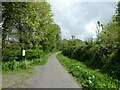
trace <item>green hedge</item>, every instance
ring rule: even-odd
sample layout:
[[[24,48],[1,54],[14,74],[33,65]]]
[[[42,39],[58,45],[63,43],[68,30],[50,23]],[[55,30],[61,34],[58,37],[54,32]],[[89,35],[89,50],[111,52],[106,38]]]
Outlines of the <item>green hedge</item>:
[[[41,65],[46,63],[49,56],[50,55],[52,54],[50,53],[44,53],[44,51],[41,55],[41,58],[34,59],[30,60],[22,60],[18,61],[14,60],[12,61],[2,62],[2,64],[0,64],[2,66],[2,70],[5,71],[19,70],[22,70],[31,69],[32,66]]]
[[[21,51],[20,50],[8,49],[7,48],[3,50],[2,49],[3,61],[12,61],[17,59],[19,58],[17,57],[21,55]]]
[[[91,45],[85,45],[76,47],[72,46],[70,46],[62,50],[62,54],[70,58],[77,59],[75,60],[81,61],[85,63],[86,63],[86,65],[94,69],[100,69],[101,72],[106,73],[111,76],[120,80],[120,69],[119,71],[120,65],[120,60],[119,58],[120,54],[120,50],[119,48],[120,46],[115,44],[91,44],[93,45],[89,44]]]
[[[11,49],[7,49],[7,48],[3,50],[2,53],[3,57],[3,61],[11,61],[16,60],[17,61],[22,60],[23,57],[21,55],[21,50]],[[33,50],[31,49],[27,50],[26,50],[25,54],[25,58],[28,60],[30,60],[40,58],[40,57],[43,53],[43,51],[42,50],[34,49]]]
[[[34,50],[29,49],[31,50],[26,50],[26,59],[29,60],[40,58],[43,52],[42,50],[32,49]]]

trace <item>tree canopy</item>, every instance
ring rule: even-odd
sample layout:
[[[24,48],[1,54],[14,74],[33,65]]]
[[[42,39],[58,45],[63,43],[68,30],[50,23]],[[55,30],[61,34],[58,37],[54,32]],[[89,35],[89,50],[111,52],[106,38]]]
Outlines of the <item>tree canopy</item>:
[[[2,30],[2,38],[3,48],[2,46],[3,52],[3,61],[5,56],[6,58],[7,52],[6,50],[8,50],[8,51],[12,49],[14,52],[14,50],[18,50],[22,51],[24,49],[26,50],[31,49],[35,49],[42,50],[46,52],[52,51],[58,49],[60,46],[57,44],[59,43],[61,39],[60,34],[60,28],[54,21],[52,15],[53,17],[51,10],[51,6],[48,2],[44,1],[45,2],[3,2],[2,5],[2,23],[3,21]]]

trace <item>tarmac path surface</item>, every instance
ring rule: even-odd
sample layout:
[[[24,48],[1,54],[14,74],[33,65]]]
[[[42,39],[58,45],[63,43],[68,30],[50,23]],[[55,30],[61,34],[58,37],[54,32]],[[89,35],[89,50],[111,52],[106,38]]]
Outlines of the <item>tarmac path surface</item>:
[[[14,83],[14,85],[8,86],[9,88],[16,87],[21,88],[19,87],[26,88],[80,88],[81,86],[77,84],[76,80],[69,74],[67,70],[65,70],[65,68],[60,64],[56,58],[56,54],[54,54],[50,56],[46,64],[44,65],[42,65],[34,67],[34,68],[31,74],[19,75],[16,77],[20,77],[19,78],[19,79],[17,78],[18,82],[19,83]],[[4,78],[5,79],[8,81],[9,81],[11,80],[7,80],[9,79],[8,77],[3,75],[3,82],[4,80],[5,82]],[[12,79],[12,77],[12,76],[9,78]],[[16,76],[13,77],[14,79]],[[14,80],[11,81],[12,83]],[[22,81],[21,79],[22,77]],[[15,82],[17,82],[16,80]],[[11,82],[10,84],[12,84]]]

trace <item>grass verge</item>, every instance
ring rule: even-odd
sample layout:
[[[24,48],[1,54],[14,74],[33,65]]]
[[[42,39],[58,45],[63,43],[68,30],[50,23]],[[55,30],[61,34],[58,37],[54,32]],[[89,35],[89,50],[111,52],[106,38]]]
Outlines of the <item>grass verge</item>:
[[[78,83],[82,85],[82,87],[87,88],[120,88],[120,82],[117,80],[115,80],[105,74],[100,73],[98,70],[93,70],[89,68],[84,64],[83,63],[73,59],[70,59],[64,56],[60,53],[60,54],[57,55],[57,57],[59,61],[69,72],[70,73],[77,79]]]
[[[41,58],[29,60],[27,60],[15,61],[15,60],[11,62],[2,62],[0,66],[2,66],[2,72],[4,73],[13,71],[14,72],[18,72],[22,71],[20,72],[28,71],[26,72],[31,72],[33,66],[42,65],[46,63],[48,58],[52,53],[43,53],[41,56]]]

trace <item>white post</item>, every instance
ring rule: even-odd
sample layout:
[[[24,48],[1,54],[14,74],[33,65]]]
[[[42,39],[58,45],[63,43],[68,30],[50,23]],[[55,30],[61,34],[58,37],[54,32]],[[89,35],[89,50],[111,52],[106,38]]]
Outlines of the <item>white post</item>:
[[[25,56],[25,50],[22,50],[22,56]]]

